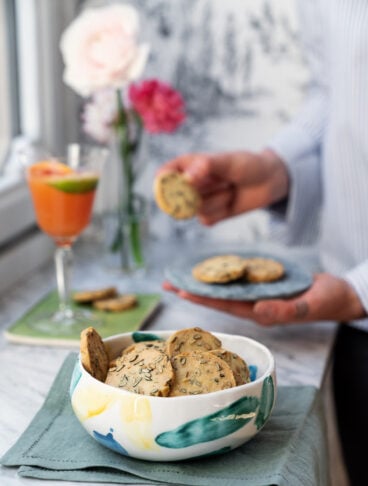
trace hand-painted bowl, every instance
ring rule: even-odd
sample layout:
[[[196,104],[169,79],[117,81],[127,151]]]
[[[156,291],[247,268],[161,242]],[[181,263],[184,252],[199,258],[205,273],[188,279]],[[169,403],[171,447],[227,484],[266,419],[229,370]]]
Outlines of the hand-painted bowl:
[[[269,418],[276,398],[276,382],[274,358],[268,348],[256,341],[245,337],[219,333],[214,333],[222,342],[223,348],[236,352],[247,362],[251,373],[251,383],[216,392],[197,395],[173,397],[155,397],[137,394],[105,384],[92,377],[82,366],[79,357],[74,370],[70,386],[71,403],[76,416],[90,435],[101,444],[121,454],[136,458],[153,461],[176,461],[223,453],[242,445],[256,435]],[[154,334],[147,332],[138,332],[116,335],[104,340],[108,352],[111,359],[119,355],[122,349],[135,342],[154,339],[165,340],[175,331],[159,331]]]

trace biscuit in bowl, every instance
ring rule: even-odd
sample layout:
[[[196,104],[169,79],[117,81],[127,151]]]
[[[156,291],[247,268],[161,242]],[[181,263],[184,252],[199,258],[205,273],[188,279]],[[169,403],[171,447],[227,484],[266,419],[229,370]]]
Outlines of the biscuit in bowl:
[[[86,430],[96,441],[120,454],[149,461],[175,461],[196,458],[205,455],[227,452],[243,444],[255,436],[268,420],[273,408],[276,396],[276,379],[274,359],[269,349],[260,343],[250,338],[222,333],[212,333],[221,343],[221,348],[237,354],[248,364],[252,381],[245,384],[207,393],[179,396],[155,396],[137,393],[107,384],[94,377],[83,367],[80,356],[76,363],[70,387],[71,402],[75,415]],[[136,343],[144,341],[167,341],[175,331],[156,331],[154,332],[139,332],[121,334],[102,340],[110,362],[122,355],[122,350]]]

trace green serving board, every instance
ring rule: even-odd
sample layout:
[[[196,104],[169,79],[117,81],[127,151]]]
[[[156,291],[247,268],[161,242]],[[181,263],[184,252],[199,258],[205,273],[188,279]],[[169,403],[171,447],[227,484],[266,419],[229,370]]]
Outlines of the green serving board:
[[[8,328],[5,332],[5,336],[10,342],[27,344],[42,345],[67,346],[79,346],[80,338],[80,332],[72,334],[63,332],[61,328],[59,332],[47,335],[32,328],[29,324],[38,315],[51,312],[57,308],[58,302],[57,292],[53,291],[48,294],[38,302],[27,312]],[[135,331],[142,328],[159,307],[161,298],[160,294],[137,294],[138,304],[135,308],[116,313],[93,310],[91,306],[71,305],[77,309],[87,309],[97,316],[103,321],[103,325],[97,328],[100,335],[104,338],[116,334]]]

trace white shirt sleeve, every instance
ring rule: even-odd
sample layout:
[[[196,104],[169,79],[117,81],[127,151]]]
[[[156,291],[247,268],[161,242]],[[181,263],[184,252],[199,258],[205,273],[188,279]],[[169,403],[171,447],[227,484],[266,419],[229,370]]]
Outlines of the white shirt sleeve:
[[[267,148],[271,149],[283,160],[287,167],[290,179],[290,190],[286,204],[282,205],[276,205],[271,208],[271,228],[280,230],[280,222],[282,230],[278,236],[288,244],[308,244],[314,241],[318,233],[319,219],[319,209],[321,204],[322,190],[320,164],[321,143],[325,128],[328,109],[328,91],[325,83],[326,77],[324,73],[326,68],[323,57],[323,29],[322,25],[323,15],[317,0],[307,2],[300,0],[299,5],[299,14],[302,24],[301,35],[308,59],[311,75],[309,93],[300,110],[293,120],[272,139],[267,144]]]
[[[359,265],[355,267],[344,275],[345,280],[349,282],[358,295],[365,310],[368,316],[368,259]],[[360,326],[360,321],[354,321],[354,324],[367,330],[367,319],[361,322],[362,326]]]

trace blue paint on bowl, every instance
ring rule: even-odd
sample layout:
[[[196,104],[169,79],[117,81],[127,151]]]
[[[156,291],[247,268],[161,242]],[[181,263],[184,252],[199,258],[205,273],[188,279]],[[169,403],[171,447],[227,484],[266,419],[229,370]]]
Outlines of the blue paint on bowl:
[[[153,341],[157,340],[158,341],[162,341],[163,339],[154,334],[150,333],[134,332],[132,334],[132,338],[135,343],[147,341]]]
[[[250,365],[248,366],[250,375],[250,381],[252,382],[256,380],[257,378],[258,367],[255,365]]]
[[[82,375],[82,370],[81,372],[79,361],[77,361],[73,370],[72,376],[70,384],[69,391],[70,396],[71,398],[77,385]]]
[[[104,435],[96,431],[93,431],[93,435],[94,437],[98,442],[114,451],[124,455],[129,456],[129,455],[125,448],[119,443],[115,440],[112,433],[114,431],[110,431],[108,434]]]

